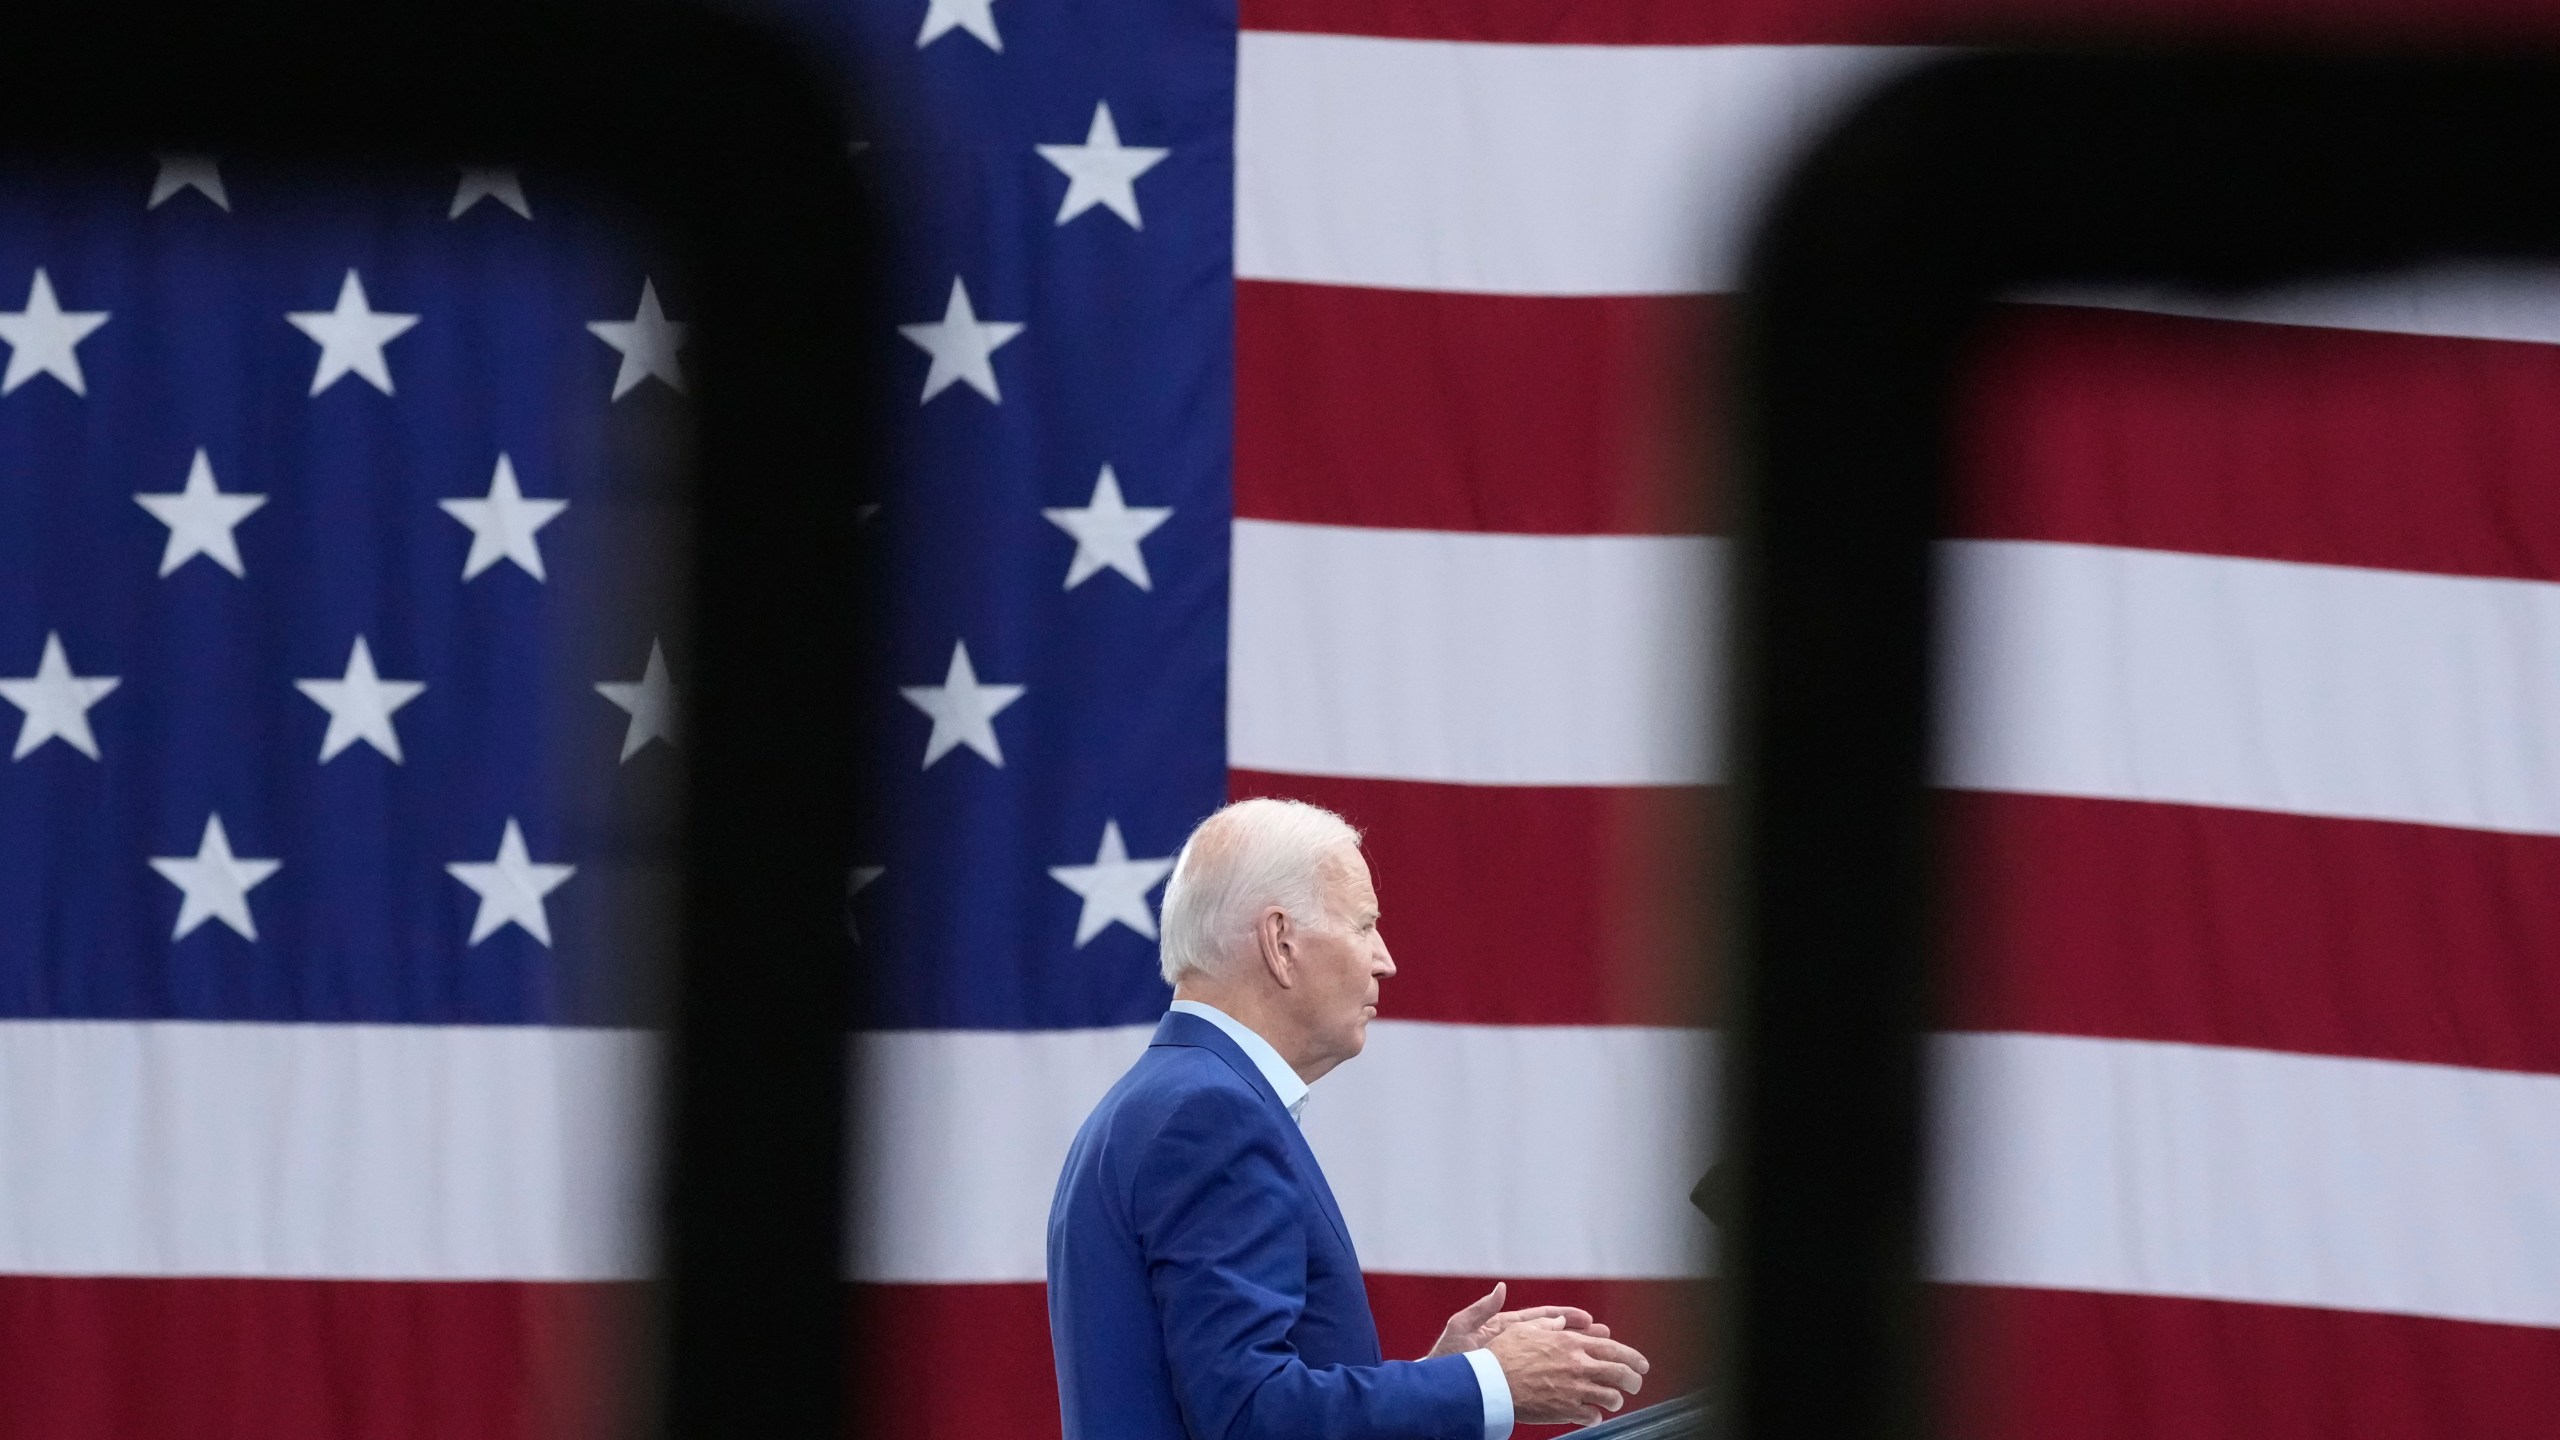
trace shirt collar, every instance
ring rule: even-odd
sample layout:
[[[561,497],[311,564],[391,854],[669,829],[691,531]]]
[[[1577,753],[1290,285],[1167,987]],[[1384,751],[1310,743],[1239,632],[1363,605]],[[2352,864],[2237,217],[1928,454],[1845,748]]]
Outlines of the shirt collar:
[[[1213,1005],[1193,1000],[1174,1000],[1170,1010],[1192,1015],[1213,1024],[1234,1041],[1255,1065],[1293,1119],[1301,1123],[1309,1087],[1262,1036]]]

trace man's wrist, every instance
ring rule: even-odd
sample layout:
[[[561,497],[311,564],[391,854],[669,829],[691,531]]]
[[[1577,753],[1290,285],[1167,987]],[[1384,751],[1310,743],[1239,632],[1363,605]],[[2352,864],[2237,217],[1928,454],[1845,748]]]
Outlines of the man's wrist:
[[[1514,1426],[1515,1411],[1510,1387],[1498,1359],[1488,1349],[1478,1348],[1461,1352],[1474,1371],[1482,1398],[1484,1422],[1484,1440],[1507,1440]]]

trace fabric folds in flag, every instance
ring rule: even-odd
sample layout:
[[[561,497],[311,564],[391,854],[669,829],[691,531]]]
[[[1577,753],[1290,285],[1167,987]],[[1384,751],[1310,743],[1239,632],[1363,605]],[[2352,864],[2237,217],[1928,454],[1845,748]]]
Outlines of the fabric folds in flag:
[[[1230,796],[1296,795],[1364,827],[1400,967],[1367,1053],[1316,1088],[1305,1121],[1364,1256],[1387,1350],[1412,1355],[1488,1284],[1597,1308],[1661,1362],[1647,1399],[1700,1381],[1714,1233],[1685,1200],[1704,1164],[1715,1013],[1701,963],[1718,768],[1715,352],[1755,203],[1820,124],[1963,17],[1865,0],[1678,6],[1501,0],[835,4],[777,8],[865,97],[864,132],[845,138],[900,222],[876,347],[896,376],[893,472],[868,523],[895,579],[872,758],[887,805],[847,878],[847,925],[873,979],[853,1046],[864,1146],[848,1237],[855,1311],[946,1375],[861,1423],[932,1435],[1055,1434],[1041,1225],[1067,1138],[1164,1009],[1152,944],[1163,875],[1187,827]],[[459,168],[335,217],[277,211],[281,190],[219,157],[136,157],[113,183],[0,224],[0,740],[0,1357],[11,1430],[66,1436],[553,1434],[604,1427],[644,1250],[648,1043],[615,924],[635,892],[688,655],[615,591],[623,458],[682,411],[682,282],[581,232],[533,174]],[[2470,270],[2220,302],[2141,294],[2045,296],[2007,316],[1967,390],[1963,509],[1948,541],[1951,916],[1934,1248],[1963,1434],[2509,1435],[2560,1404],[2560,981],[2549,962],[2559,720],[2559,283]],[[2428,24],[2506,25],[2478,6]]]

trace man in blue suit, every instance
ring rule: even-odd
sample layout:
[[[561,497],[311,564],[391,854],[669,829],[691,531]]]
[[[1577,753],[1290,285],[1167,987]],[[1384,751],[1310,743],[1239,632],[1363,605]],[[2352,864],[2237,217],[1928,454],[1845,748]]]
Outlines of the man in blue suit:
[[[1071,1148],[1052,1206],[1047,1245],[1050,1318],[1067,1440],[1502,1440],[1514,1423],[1590,1423],[1637,1391],[1649,1362],[1582,1311],[1565,1306],[1501,1313],[1502,1286],[1452,1318],[1428,1357],[1384,1363],[1350,1235],[1297,1121],[1310,1083],[1361,1050],[1392,960],[1378,930],[1378,905],[1356,831],[1331,812],[1296,802],[1248,799],[1210,816],[1186,842],[1164,895],[1161,952],[1176,999],[1145,1053],[1088,1117]]]

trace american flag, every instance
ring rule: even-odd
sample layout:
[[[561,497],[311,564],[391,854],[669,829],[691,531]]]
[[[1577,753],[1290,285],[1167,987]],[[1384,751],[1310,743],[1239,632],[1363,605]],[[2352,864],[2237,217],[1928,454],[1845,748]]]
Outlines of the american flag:
[[[1195,711],[1195,668],[1223,664],[1223,792],[1317,799],[1367,826],[1401,966],[1368,1053],[1320,1087],[1306,1122],[1359,1241],[1389,1353],[1419,1353],[1443,1315],[1499,1277],[1540,1298],[1586,1297],[1664,1359],[1663,1391],[1700,1379],[1702,1338],[1672,1318],[1711,1267],[1711,1237],[1682,1199],[1706,1157],[1689,1145],[1712,1013],[1684,976],[1710,927],[1691,899],[1714,782],[1716,516],[1698,481],[1719,458],[1710,361],[1757,203],[1790,155],[1867,85],[1921,60],[1910,17],[1835,6],[1361,5],[1255,0],[1232,41],[1183,8],[1055,15],[943,4],[865,32],[919,126],[889,192],[927,197],[909,310],[946,314],[946,274],[1022,297],[978,309],[997,381],[1100,387],[1114,419],[1179,391],[1113,382],[1146,342],[1126,326],[1164,314],[1171,356],[1233,327],[1180,377],[1233,381],[1167,417],[1231,430],[1194,493],[1114,445],[982,479],[950,455],[1094,414],[925,396],[918,526],[971,537],[970,604],[905,584],[913,678],[941,675],[958,618],[1014,585],[1032,641],[994,681],[996,737],[1091,725],[1058,792],[1027,757],[1005,800],[1066,828],[1000,878],[979,873],[929,900],[970,927],[1014,926],[1041,973],[1085,988],[1029,1021],[951,1006],[866,1041],[876,1160],[857,1266],[943,1356],[1012,1376],[910,1401],[938,1433],[1041,1433],[1050,1423],[1035,1239],[1059,1144],[1138,1044],[1158,1002],[1137,905],[1209,791],[1180,794],[1170,825],[1132,820],[1123,736],[1170,760],[1152,721]],[[1933,1276],[1944,1282],[1950,1417],[1967,1434],[2501,1434],[2560,1398],[2560,1084],[2528,1043],[2560,1000],[2523,857],[2553,832],[2551,562],[2539,529],[2555,307],[2550,278],[2457,271],[2219,307],[2168,295],[2058,295],[2019,310],[1967,395],[1968,496],[1945,553],[1959,610],[1948,664],[1955,871]],[[1093,636],[1165,621],[1222,538],[1224,594],[1133,688],[1084,656]],[[1148,587],[1030,520],[1031,508],[1168,506],[1143,539]],[[890,959],[999,996],[977,947],[908,943]],[[1083,170],[1118,149],[1132,214],[1098,209]],[[919,814],[979,803],[934,769],[927,739]],[[1177,165],[1228,165],[1196,200]],[[1102,462],[1125,494],[1086,498]],[[1178,242],[1206,214],[1205,257]],[[982,862],[985,829],[948,852]]]
[[[1188,825],[1231,794],[1295,794],[1366,827],[1400,964],[1368,1053],[1317,1088],[1306,1123],[1360,1245],[1389,1353],[1412,1354],[1488,1282],[1595,1305],[1663,1362],[1648,1398],[1699,1379],[1698,1341],[1672,1322],[1711,1267],[1711,1231],[1685,1204],[1711,1013],[1687,976],[1709,922],[1692,898],[1713,784],[1715,513],[1694,497],[1719,441],[1699,398],[1755,200],[1785,157],[1864,84],[1916,60],[1906,7],[1340,3],[917,1],[799,11],[870,105],[856,148],[902,225],[886,289],[906,408],[875,526],[899,597],[878,701],[886,814],[848,881],[848,913],[877,980],[857,1043],[866,1161],[849,1233],[856,1289],[924,1380],[863,1425],[954,1437],[1054,1433],[1040,1224],[1068,1136],[1163,1007],[1149,934],[1163,869]],[[596,1423],[601,1313],[639,1272],[639,1040],[604,960],[637,782],[669,753],[647,697],[684,680],[683,646],[600,598],[617,575],[598,533],[638,434],[672,414],[683,294],[527,188],[464,201],[451,176],[347,214],[262,215],[248,174],[177,156],[0,222],[0,336],[12,349],[0,405],[0,679],[23,749],[0,773],[0,1431],[55,1436],[534,1434]],[[1958,603],[1945,774],[1959,819],[1936,1249],[1962,1434],[2507,1436],[2560,1411],[2560,871],[2560,690],[2560,290],[2512,275],[2457,273],[2217,307],[2169,296],[2046,296],[2006,324],[1968,399],[1968,499],[1946,553]]]
[[[523,1398],[477,1358],[512,1355],[537,1285],[635,1274],[647,1230],[631,1186],[640,1006],[663,903],[683,602],[653,578],[671,545],[683,413],[682,292],[599,209],[503,165],[331,173],[208,155],[167,154],[7,173],[0,316],[0,689],[10,753],[0,785],[0,1329],[10,1434],[194,1433],[206,1424],[288,1434],[518,1425]],[[437,1379],[435,1403],[368,1379],[387,1361]]]

